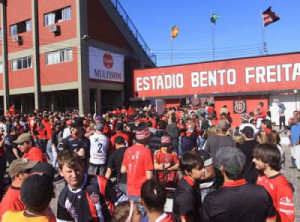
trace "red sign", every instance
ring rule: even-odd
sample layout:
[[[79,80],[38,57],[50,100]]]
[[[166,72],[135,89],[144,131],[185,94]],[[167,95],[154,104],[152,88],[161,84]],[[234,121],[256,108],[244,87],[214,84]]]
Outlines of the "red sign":
[[[111,69],[113,66],[113,58],[111,54],[107,53],[106,52],[103,56],[103,61],[104,65],[107,69]]]
[[[241,92],[282,90],[293,89],[298,89],[300,81],[300,53],[295,54],[279,55],[250,58],[209,62],[176,66],[155,68],[139,70],[134,70],[134,86],[138,96],[136,97],[178,96],[200,94],[231,93]]]

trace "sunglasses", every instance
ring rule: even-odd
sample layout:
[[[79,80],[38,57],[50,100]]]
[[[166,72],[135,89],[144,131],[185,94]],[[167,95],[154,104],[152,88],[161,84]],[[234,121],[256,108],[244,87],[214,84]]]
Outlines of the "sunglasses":
[[[19,173],[19,174],[28,173],[29,174],[31,170],[32,169],[23,169],[25,170],[21,170]]]
[[[17,144],[20,145],[24,145],[24,144],[29,142],[25,141],[24,142]]]

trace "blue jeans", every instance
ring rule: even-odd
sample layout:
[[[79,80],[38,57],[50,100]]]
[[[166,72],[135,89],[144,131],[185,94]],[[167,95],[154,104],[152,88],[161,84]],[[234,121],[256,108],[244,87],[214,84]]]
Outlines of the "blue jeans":
[[[50,160],[53,161],[52,147],[52,143],[51,140],[48,140],[46,148],[46,152]]]
[[[58,168],[57,156],[57,152],[55,150],[53,145],[51,145],[51,147],[52,153],[51,151],[52,157],[52,164],[55,169]]]
[[[204,145],[205,141],[201,136],[198,136],[197,139],[198,150],[202,149]]]
[[[179,138],[178,145],[178,156],[182,156],[181,141],[182,143],[183,137],[179,136],[178,140]]]
[[[138,196],[132,196],[128,195],[129,199],[133,200],[137,205],[139,210],[140,210],[141,213],[143,218],[147,217],[145,216],[147,215],[145,210],[141,204],[141,198]]]

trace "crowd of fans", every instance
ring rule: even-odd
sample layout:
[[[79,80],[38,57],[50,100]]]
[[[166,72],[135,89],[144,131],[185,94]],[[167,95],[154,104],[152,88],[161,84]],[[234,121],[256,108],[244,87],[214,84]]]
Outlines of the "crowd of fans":
[[[100,116],[93,115],[81,116],[76,112],[40,112],[36,109],[34,113],[19,115],[14,111],[0,117],[0,186],[3,198],[0,204],[0,221],[108,221],[129,222],[148,221],[152,222],[197,221],[293,221],[295,216],[292,187],[284,176],[285,153],[280,143],[280,135],[274,128],[263,103],[258,103],[255,112],[241,114],[240,126],[234,128],[226,104],[218,113],[212,104],[205,103],[198,107],[170,107],[159,115],[152,105],[141,108],[129,107],[116,108]],[[300,132],[300,113],[296,111],[289,121],[290,137],[292,146],[299,144]],[[51,199],[55,196],[53,182],[63,178],[66,184],[58,197],[56,214],[49,206]],[[172,199],[172,210],[166,210],[166,198]],[[7,170],[10,184],[7,189],[4,178]],[[296,159],[292,156],[292,167],[296,167]],[[281,117],[281,123],[285,127],[285,119]]]

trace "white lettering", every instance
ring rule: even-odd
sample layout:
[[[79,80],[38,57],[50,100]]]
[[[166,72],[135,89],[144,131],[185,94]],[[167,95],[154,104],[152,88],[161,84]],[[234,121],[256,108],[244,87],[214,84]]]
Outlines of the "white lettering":
[[[227,82],[229,85],[233,85],[236,84],[236,73],[235,69],[229,69],[227,72]]]
[[[216,70],[212,71],[208,71],[208,85],[211,86],[213,85],[214,86],[218,85],[217,84],[217,79]]]
[[[143,90],[150,90],[149,77],[144,77],[143,79],[143,83],[145,86],[144,85]]]
[[[157,76],[150,76],[150,78],[152,81],[152,89],[155,90],[156,89],[155,86],[155,78],[156,80]]]
[[[179,88],[183,88],[184,86],[184,77],[182,73],[180,73],[176,75],[176,80],[177,86],[175,87]]]
[[[254,67],[247,67],[245,68],[246,80],[246,84],[249,84],[250,82],[250,78],[255,78],[255,76],[252,72],[251,74],[250,71],[254,71]]]
[[[165,89],[171,89],[172,87],[172,76],[170,75],[166,75],[164,76],[165,78]]]
[[[292,64],[284,64],[283,63],[282,68],[284,68],[285,72],[285,80],[286,82],[289,81],[289,68],[293,67],[292,66]]]
[[[207,81],[207,76],[203,76],[208,74],[207,73],[206,71],[202,71],[201,73],[200,71],[200,87],[207,86],[207,82],[204,81]]]
[[[198,87],[199,87],[199,77],[198,72],[192,72],[191,75],[191,83],[193,88]]]
[[[218,71],[220,75],[220,85],[224,85],[224,73],[227,71],[225,70],[220,70]]]
[[[259,67],[256,67],[256,83],[260,83],[260,82],[264,83],[265,81],[264,77],[265,75],[265,67],[261,66],[257,66]]]
[[[164,89],[163,79],[162,76],[157,76],[157,89],[162,88],[160,89]]]
[[[275,65],[271,65],[266,67],[267,69],[267,82],[276,82],[276,73],[276,72],[271,70],[275,69]],[[275,78],[271,78],[274,76]]]
[[[281,66],[279,65],[277,65],[277,82],[281,82]]]
[[[137,91],[142,91],[143,90],[142,87],[142,82],[143,78],[139,77],[137,78],[136,79],[137,87]]]
[[[172,78],[173,88],[176,88],[176,75],[172,75]]]
[[[295,81],[297,76],[300,76],[300,63],[295,63],[294,65],[293,72],[292,81]]]

